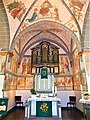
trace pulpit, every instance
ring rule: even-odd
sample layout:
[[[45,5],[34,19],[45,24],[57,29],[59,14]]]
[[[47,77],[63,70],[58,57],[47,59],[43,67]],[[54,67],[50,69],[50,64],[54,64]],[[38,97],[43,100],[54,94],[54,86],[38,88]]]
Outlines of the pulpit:
[[[8,100],[8,98],[0,98],[0,116],[5,115],[7,112]]]

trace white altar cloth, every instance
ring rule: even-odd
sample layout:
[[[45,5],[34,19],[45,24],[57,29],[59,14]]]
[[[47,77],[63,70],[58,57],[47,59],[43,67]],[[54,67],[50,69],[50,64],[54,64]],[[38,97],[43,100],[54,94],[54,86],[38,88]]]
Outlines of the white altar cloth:
[[[80,99],[79,102],[85,104],[90,104],[90,100],[82,99]]]
[[[56,97],[48,97],[44,98],[38,97],[32,97],[27,99],[29,100],[27,101],[33,101],[31,100],[38,101],[55,101],[53,102],[57,101],[60,101],[61,103],[61,99]]]

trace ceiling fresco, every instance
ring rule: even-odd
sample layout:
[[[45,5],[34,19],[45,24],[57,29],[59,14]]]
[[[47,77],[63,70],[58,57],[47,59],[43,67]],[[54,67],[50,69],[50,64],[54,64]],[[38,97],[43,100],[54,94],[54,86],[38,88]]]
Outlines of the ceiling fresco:
[[[10,30],[10,37],[11,43],[15,38],[15,37],[28,27],[28,26],[40,21],[47,20],[54,21],[58,23],[62,24],[70,29],[77,35],[79,41],[80,36],[83,26],[84,19],[85,15],[89,2],[89,0],[3,0],[7,14],[9,22]]]
[[[83,24],[85,15],[89,1],[90,0],[63,0],[69,8],[73,14],[77,22],[76,23],[80,25],[80,28],[82,32],[82,30]],[[67,23],[67,25],[75,20],[73,18],[72,16],[69,21],[67,21],[66,25]]]

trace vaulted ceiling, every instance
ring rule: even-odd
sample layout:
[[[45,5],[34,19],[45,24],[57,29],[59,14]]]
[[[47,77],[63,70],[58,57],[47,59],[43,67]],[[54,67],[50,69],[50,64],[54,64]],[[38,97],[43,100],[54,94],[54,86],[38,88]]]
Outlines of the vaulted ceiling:
[[[22,56],[27,53],[27,51],[39,42],[46,40],[47,41],[51,42],[60,47],[61,47],[62,51],[68,53],[66,54],[71,54],[71,45],[73,41],[75,44],[74,48],[76,45],[79,50],[81,50],[81,43],[80,39],[82,34],[84,21],[85,15],[88,7],[89,1],[89,0],[42,0],[26,0],[28,1],[24,0],[20,1],[21,0],[0,0],[0,15],[3,17],[0,17],[0,48],[3,50],[12,50],[16,49],[18,53]]]
[[[2,1],[3,0],[0,0],[0,50],[8,50],[9,49],[10,39],[10,33],[9,24],[7,16],[6,11],[4,7],[4,5]]]
[[[44,41],[48,41],[53,43],[57,46],[63,50],[63,52],[66,52],[67,54],[72,54],[71,51],[72,53],[72,49],[71,46],[72,42],[76,42],[77,47],[79,48],[79,44],[80,44],[76,35],[66,27],[63,25],[59,23],[53,21],[45,20],[44,21],[40,21],[31,25],[23,31],[16,37],[14,42],[12,43],[14,44],[18,43],[19,40],[20,44],[20,54],[23,55],[30,49],[28,48],[31,48],[35,46],[38,42]],[[14,46],[15,45],[11,46],[14,47]]]

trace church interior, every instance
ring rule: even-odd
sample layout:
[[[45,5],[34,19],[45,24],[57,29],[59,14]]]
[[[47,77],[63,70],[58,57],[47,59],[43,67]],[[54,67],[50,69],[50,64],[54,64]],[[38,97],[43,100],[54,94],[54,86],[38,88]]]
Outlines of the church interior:
[[[7,114],[18,104],[23,105],[25,112],[24,120],[28,120],[33,117],[38,118],[38,117],[45,118],[56,118],[59,120],[63,120],[61,112],[62,112],[62,108],[74,107],[84,114],[85,114],[87,120],[90,120],[90,59],[90,0],[0,0],[0,61],[0,117]],[[21,96],[21,100],[15,103],[15,96]],[[69,102],[70,96],[75,97],[75,101]]]

